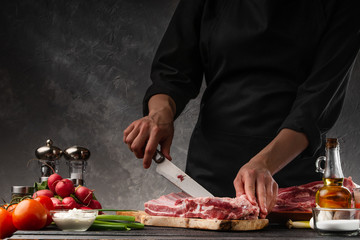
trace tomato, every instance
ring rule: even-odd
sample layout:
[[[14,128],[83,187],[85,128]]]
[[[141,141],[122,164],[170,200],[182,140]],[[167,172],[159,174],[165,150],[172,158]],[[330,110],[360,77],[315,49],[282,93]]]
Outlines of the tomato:
[[[5,204],[1,206],[3,208],[9,212],[14,212],[12,211],[16,208],[17,204],[13,204],[9,205],[10,204]]]
[[[47,211],[47,221],[45,226],[47,226],[52,223],[52,218],[50,214],[50,210],[54,210],[55,208],[52,201],[50,197],[46,196],[39,196],[34,199],[35,200],[39,202],[40,202]]]
[[[44,227],[47,221],[47,211],[40,202],[32,199],[27,199],[22,201],[21,201],[15,209],[13,213],[13,223],[16,228],[20,230],[38,230]]]
[[[12,204],[6,207],[6,209],[7,211],[12,213],[15,209],[18,204],[16,203],[17,204]]]
[[[50,211],[50,210],[54,210],[55,208],[52,201],[50,197],[46,196],[39,196],[34,199],[34,200],[39,201],[46,209]]]
[[[11,236],[17,229],[14,227],[12,219],[12,214],[4,209],[5,208],[0,208],[0,239],[6,238]]]

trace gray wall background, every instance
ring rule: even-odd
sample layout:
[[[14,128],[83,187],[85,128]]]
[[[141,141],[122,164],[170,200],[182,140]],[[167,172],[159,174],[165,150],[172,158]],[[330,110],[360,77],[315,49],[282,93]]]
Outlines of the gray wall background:
[[[123,131],[132,121],[141,117],[141,103],[143,95],[150,82],[149,76],[151,62],[157,47],[179,0],[76,0],[72,1],[58,0],[26,0],[22,1],[8,0],[0,3],[0,190],[0,198],[9,201],[12,185],[32,185],[40,176],[39,166],[36,161],[29,161],[35,158],[34,152],[50,138],[54,141],[54,145],[63,149],[77,144],[90,149],[92,155],[89,160],[86,175],[86,185],[94,190],[104,208],[135,209],[142,209],[145,201],[178,190],[156,174],[153,167],[148,170],[143,170],[141,160],[135,158],[122,141]],[[343,169],[346,176],[352,176],[356,182],[360,182],[359,166],[360,146],[360,103],[359,94],[360,64],[357,60],[352,76],[342,114],[329,136],[340,138]],[[184,170],[188,141],[198,113],[199,97],[188,105],[175,124],[175,136],[172,148],[173,162]],[[63,177],[68,177],[67,165],[62,157],[59,172]]]

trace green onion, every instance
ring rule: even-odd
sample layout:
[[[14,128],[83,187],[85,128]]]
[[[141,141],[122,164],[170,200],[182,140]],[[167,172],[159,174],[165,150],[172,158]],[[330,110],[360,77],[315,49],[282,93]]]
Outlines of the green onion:
[[[98,230],[102,231],[109,230],[114,230],[127,231],[133,229],[143,229],[144,225],[135,221],[135,217],[131,216],[119,215],[98,215],[95,220],[94,222],[89,229],[90,230]]]
[[[96,218],[96,220],[116,220],[129,221],[131,222],[135,221],[135,217],[133,216],[117,215],[98,215]]]
[[[122,226],[120,225],[125,226],[129,228],[138,229],[143,229],[144,227],[144,225],[140,223],[136,222],[126,222],[110,221],[105,221],[95,220],[94,223],[105,224],[107,224],[112,225],[117,226],[115,225]]]
[[[102,224],[115,225],[123,225],[126,226],[124,225],[126,224],[122,223],[119,224],[119,222],[115,222],[105,221],[95,220],[94,223]]]
[[[88,230],[99,230],[103,231],[110,230],[114,230],[127,231],[131,229],[126,227],[127,226],[119,225],[115,225],[107,224],[96,223],[94,222],[90,227]]]
[[[132,229],[144,229],[144,224],[136,222],[128,222],[130,223],[125,223],[127,227],[131,228]]]

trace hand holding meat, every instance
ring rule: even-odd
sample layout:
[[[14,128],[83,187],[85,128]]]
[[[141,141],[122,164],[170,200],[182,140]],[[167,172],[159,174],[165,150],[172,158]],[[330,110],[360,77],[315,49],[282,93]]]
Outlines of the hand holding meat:
[[[254,204],[258,202],[260,209],[260,217],[264,218],[271,210],[275,204],[278,192],[278,185],[272,177],[270,171],[264,166],[258,162],[250,161],[242,167],[239,171],[234,181],[234,185],[236,192],[236,196],[238,197],[245,194],[250,202]]]
[[[304,150],[308,145],[307,137],[302,133],[294,131],[290,129],[282,129],[276,137],[263,149],[257,154],[246,164],[240,169],[234,181],[234,186],[236,191],[236,195],[238,196],[245,193],[250,201],[253,202],[256,196],[258,202],[261,210],[261,215],[267,215],[271,210],[275,203],[278,191],[278,185],[272,177],[272,175],[279,171],[288,163]]]
[[[174,108],[171,104],[172,100],[165,96],[160,94],[153,96],[149,102],[149,115],[135,121],[128,126],[124,131],[124,135],[123,139],[130,149],[134,153],[137,158],[143,158],[143,164],[144,168],[149,168],[151,164],[152,159],[159,144],[161,145],[161,151],[167,159],[171,160],[170,151],[170,147],[172,142],[174,131],[173,121],[174,115]]]

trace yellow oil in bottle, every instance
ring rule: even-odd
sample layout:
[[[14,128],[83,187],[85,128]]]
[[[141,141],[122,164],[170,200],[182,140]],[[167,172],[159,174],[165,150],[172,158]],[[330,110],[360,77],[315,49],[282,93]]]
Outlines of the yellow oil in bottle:
[[[341,166],[340,154],[339,147],[339,141],[335,138],[327,138],[326,145],[326,157],[319,157],[316,163],[318,172],[322,172],[324,174],[323,177],[324,186],[317,191],[316,196],[316,204],[318,207],[329,208],[351,208],[351,201],[352,197],[351,193],[347,188],[343,186],[343,181],[344,177]],[[320,162],[325,159],[325,169],[320,168]]]
[[[351,202],[352,196],[350,191],[345,187],[343,187],[343,178],[325,178],[324,181],[324,186],[317,191],[316,196],[316,202],[319,207],[328,208],[351,208]]]

